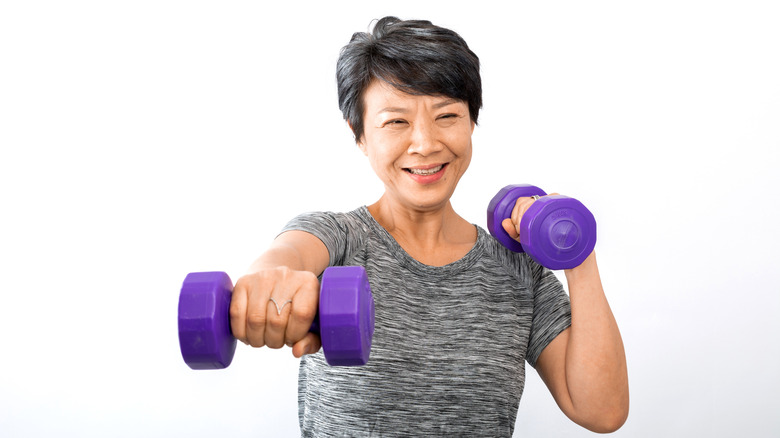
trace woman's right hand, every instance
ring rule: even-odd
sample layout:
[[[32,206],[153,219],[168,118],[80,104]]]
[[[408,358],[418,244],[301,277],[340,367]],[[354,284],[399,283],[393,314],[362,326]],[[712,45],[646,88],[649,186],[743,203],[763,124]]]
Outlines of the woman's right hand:
[[[234,337],[243,342],[254,347],[267,347],[277,349],[285,345],[291,346],[295,357],[316,353],[321,347],[320,336],[309,332],[318,309],[319,291],[319,281],[312,272],[295,270],[285,267],[278,267],[259,270],[242,277],[235,283],[230,308],[231,327]]]

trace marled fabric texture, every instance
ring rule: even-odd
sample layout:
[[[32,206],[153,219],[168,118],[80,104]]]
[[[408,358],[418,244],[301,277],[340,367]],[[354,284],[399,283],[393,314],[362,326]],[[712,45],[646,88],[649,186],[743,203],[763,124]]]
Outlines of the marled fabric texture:
[[[348,213],[307,213],[294,218],[283,230],[303,230],[313,234],[323,241],[330,253],[330,265],[360,265],[366,268],[376,307],[375,333],[369,363],[362,367],[329,367],[321,352],[302,358],[299,374],[299,417],[302,437],[431,437],[435,436],[512,437],[525,379],[525,360],[534,367],[541,352],[571,321],[569,300],[562,286],[552,272],[536,264],[526,254],[516,254],[506,249],[479,226],[477,243],[462,259],[442,267],[425,266],[408,255],[384,228],[376,222],[365,206]]]

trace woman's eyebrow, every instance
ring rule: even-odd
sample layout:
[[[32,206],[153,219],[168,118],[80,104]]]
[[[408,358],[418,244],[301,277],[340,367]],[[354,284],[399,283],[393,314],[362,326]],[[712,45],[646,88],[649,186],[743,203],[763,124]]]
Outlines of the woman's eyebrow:
[[[433,109],[439,109],[447,106],[453,104],[460,103],[461,101],[455,98],[451,98],[437,103],[432,106]],[[400,107],[385,107],[378,111],[378,115],[379,114],[387,112],[404,113],[408,113],[409,111],[408,109]]]
[[[433,109],[437,109],[453,104],[460,103],[461,101],[457,99],[453,98],[451,98],[433,105]]]
[[[404,113],[408,113],[409,111],[408,109],[400,107],[385,107],[378,111],[378,115],[379,114],[387,112]]]

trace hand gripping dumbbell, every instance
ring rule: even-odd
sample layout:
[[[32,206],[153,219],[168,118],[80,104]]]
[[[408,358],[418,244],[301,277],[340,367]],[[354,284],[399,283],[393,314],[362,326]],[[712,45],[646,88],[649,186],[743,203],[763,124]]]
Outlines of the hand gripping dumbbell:
[[[530,185],[509,185],[500,190],[489,203],[487,211],[489,232],[506,247],[515,252],[525,252],[541,265],[553,270],[573,268],[580,265],[594,250],[596,239],[596,223],[593,215],[582,203],[573,198],[559,195],[549,196],[540,188]],[[530,197],[536,195],[545,197],[536,200],[521,217],[519,243],[506,232],[501,224],[503,220],[510,217],[517,199],[521,197]]]
[[[374,303],[365,269],[360,266],[330,267],[322,273],[318,313],[310,330],[320,335],[324,355],[328,364],[334,366],[356,366],[366,364],[369,358],[374,327]],[[233,358],[237,341],[231,332],[229,311],[233,285],[228,275],[223,272],[195,272],[187,275],[181,289],[178,307],[178,324],[180,347],[184,361],[193,369],[220,369],[229,366]]]

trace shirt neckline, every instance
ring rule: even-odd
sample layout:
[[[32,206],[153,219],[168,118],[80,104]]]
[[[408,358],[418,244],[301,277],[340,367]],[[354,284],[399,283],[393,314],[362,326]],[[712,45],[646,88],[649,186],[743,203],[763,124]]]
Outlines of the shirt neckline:
[[[364,205],[358,209],[358,213],[371,229],[374,232],[380,237],[380,240],[386,244],[392,255],[403,267],[413,272],[424,275],[438,277],[448,276],[462,271],[472,266],[480,257],[484,253],[485,240],[487,237],[486,231],[477,225],[472,224],[477,230],[477,239],[473,246],[462,258],[443,266],[434,266],[425,264],[417,260],[407,253],[390,233],[378,223],[368,210],[368,207]]]

